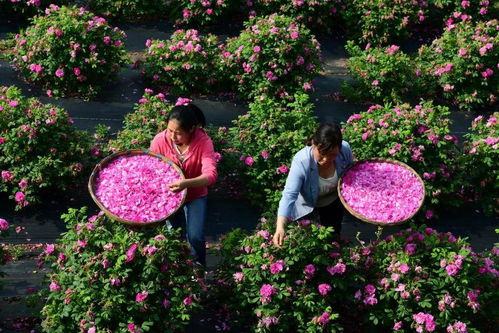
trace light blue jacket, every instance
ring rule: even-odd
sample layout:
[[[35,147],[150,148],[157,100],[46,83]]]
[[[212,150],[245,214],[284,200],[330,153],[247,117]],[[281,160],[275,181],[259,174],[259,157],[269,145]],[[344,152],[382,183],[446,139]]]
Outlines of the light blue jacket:
[[[313,211],[318,198],[319,186],[319,175],[317,162],[313,154],[313,150],[312,146],[306,146],[297,153],[294,156],[279,205],[278,216],[283,216],[291,220],[296,220],[305,216]],[[354,162],[353,155],[350,146],[346,141],[342,141],[342,147],[340,153],[335,160],[338,177],[342,176],[346,168]]]

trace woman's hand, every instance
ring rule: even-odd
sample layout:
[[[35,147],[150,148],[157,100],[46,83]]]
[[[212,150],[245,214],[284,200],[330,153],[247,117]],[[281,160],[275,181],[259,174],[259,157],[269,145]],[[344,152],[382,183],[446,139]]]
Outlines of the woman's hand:
[[[187,185],[186,180],[182,179],[180,180],[178,180],[168,185],[170,190],[171,191],[175,193],[179,192],[187,188]]]
[[[273,243],[277,248],[281,248],[283,243],[285,234],[285,230],[286,218],[279,216],[277,220],[276,230],[274,235],[273,238]]]

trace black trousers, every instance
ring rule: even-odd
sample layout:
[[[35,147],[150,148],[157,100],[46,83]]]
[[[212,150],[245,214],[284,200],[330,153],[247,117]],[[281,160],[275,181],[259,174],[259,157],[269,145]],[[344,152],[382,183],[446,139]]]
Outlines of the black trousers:
[[[316,207],[313,212],[309,214],[301,219],[309,219],[322,225],[327,227],[332,226],[335,234],[340,235],[342,228],[342,222],[345,210],[344,206],[341,203],[339,198],[327,206],[323,207]]]

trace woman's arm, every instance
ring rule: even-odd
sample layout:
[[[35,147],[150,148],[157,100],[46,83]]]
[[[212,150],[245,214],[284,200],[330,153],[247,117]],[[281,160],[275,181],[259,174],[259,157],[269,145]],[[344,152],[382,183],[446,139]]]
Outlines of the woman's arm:
[[[170,190],[175,193],[181,191],[186,188],[197,187],[201,187],[208,186],[209,182],[209,178],[205,175],[201,175],[199,176],[194,178],[188,179],[184,179],[176,181],[170,184],[169,185]]]
[[[293,159],[291,166],[282,195],[279,205],[278,216],[276,226],[276,230],[273,239],[274,245],[280,248],[282,245],[285,233],[285,228],[287,223],[290,219],[292,210],[293,208],[305,178],[305,171],[303,165],[295,159]]]
[[[201,163],[201,175],[197,177],[188,179],[180,180],[173,183],[169,185],[172,192],[177,192],[181,191],[186,188],[199,187],[203,187],[211,185],[216,182],[218,176],[216,167],[216,163],[214,155],[214,148],[211,139],[206,141],[206,142],[201,149],[201,157],[199,163]]]

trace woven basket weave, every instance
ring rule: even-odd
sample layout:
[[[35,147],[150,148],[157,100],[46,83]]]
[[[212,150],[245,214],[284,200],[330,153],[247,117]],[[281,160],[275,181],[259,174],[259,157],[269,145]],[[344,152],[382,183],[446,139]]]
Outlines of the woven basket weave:
[[[104,169],[108,164],[118,158],[125,156],[150,155],[160,159],[175,169],[181,179],[185,179],[182,170],[168,158],[162,155],[154,153],[148,150],[135,149],[115,153],[105,158],[98,163],[93,170],[90,176],[88,184],[88,189],[92,198],[99,208],[111,219],[119,222],[129,227],[136,229],[144,227],[152,227],[156,226],[177,212],[184,203],[186,197],[187,189],[182,190],[182,199],[179,206],[167,216],[158,220],[147,222],[139,222],[126,220],[116,215],[107,209],[98,199],[95,194],[96,187],[95,186],[100,170]]]
[[[423,181],[416,171],[405,163],[396,160],[384,158],[371,158],[356,162],[345,170],[344,175],[352,168],[360,164],[367,162],[381,162],[390,163],[394,164],[399,165],[410,171],[421,183],[423,187],[423,197],[418,208],[412,215],[405,219],[400,221],[387,223],[369,219],[353,211],[351,207],[347,204],[341,193],[342,178],[339,179],[337,188],[339,197],[344,207],[354,216],[360,220],[374,225],[385,226],[394,226],[403,224],[411,220],[419,211],[424,203],[426,190],[425,191],[425,186]]]

